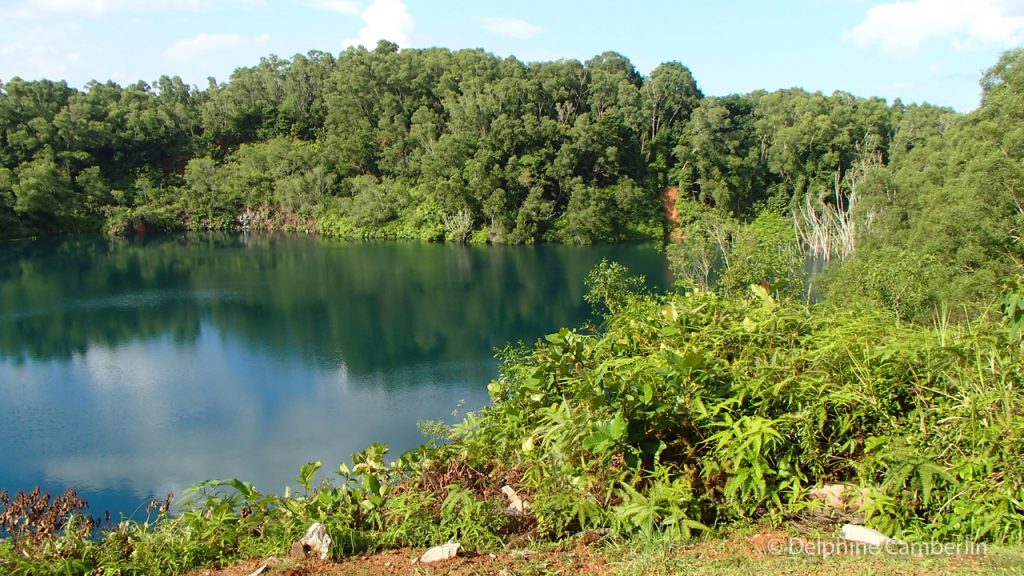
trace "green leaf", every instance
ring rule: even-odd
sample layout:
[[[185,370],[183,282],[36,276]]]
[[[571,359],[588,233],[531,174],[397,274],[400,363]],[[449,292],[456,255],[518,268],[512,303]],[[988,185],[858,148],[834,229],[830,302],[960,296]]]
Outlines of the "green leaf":
[[[522,443],[522,451],[525,453],[529,453],[533,451],[535,447],[533,435],[529,435]]]
[[[620,413],[615,415],[609,423],[608,426],[608,435],[615,440],[620,440],[624,435],[627,429],[627,423]]]
[[[604,430],[597,430],[583,440],[582,445],[584,449],[594,452],[603,452],[613,447],[615,443]]]
[[[310,462],[302,466],[297,476],[297,480],[299,483],[307,492],[311,490],[312,484],[316,474],[323,464],[319,461]]]
[[[887,436],[882,436],[878,437],[874,436],[870,436],[865,441],[865,445],[864,450],[869,453],[873,451],[880,446],[884,445],[889,443],[891,439]]]
[[[745,332],[749,333],[753,333],[757,329],[757,325],[755,321],[754,321],[749,317],[745,317],[742,322],[742,326]],[[762,290],[764,288],[757,287]]]
[[[652,402],[654,393],[653,388],[650,383],[644,383],[643,388],[643,394],[642,398],[644,403],[648,404]]]
[[[666,448],[666,444],[659,439],[653,438],[648,438],[643,440],[639,443],[641,451],[647,454],[656,455],[658,454]]]
[[[375,495],[379,495],[381,491],[381,486],[380,482],[376,476],[372,475],[367,475],[363,477],[366,482],[367,487],[370,493]]]
[[[564,329],[559,332],[545,335],[545,340],[553,344],[561,344],[565,343],[565,336],[567,331]]]
[[[247,500],[258,494],[258,492],[252,483],[235,479],[230,479],[225,483],[237,490],[242,497]]]

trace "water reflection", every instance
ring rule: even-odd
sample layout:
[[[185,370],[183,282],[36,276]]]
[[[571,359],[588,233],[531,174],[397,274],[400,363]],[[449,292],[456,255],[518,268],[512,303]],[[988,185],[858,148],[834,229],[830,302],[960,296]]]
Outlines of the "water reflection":
[[[457,247],[423,244],[352,244],[303,237],[215,235],[123,241],[83,239],[10,243],[0,246],[0,389],[7,447],[0,486],[23,489],[40,482],[53,490],[75,485],[91,498],[93,513],[106,509],[129,512],[148,498],[210,477],[240,477],[277,492],[293,479],[299,465],[314,458],[333,465],[378,439],[401,451],[419,442],[417,419],[447,417],[461,399],[474,408],[486,402],[485,383],[496,374],[492,348],[510,341],[534,339],[565,324],[579,324],[589,312],[582,300],[584,275],[603,257],[617,259],[663,283],[664,262],[654,249],[642,247]]]

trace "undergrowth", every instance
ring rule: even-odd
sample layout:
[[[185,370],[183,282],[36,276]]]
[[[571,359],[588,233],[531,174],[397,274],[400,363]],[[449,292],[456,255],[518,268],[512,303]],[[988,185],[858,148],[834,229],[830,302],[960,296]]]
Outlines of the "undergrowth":
[[[807,515],[820,507],[809,490],[828,484],[843,485],[853,511],[868,525],[905,541],[964,539],[1017,546],[1024,541],[1024,400],[1019,383],[1024,369],[1017,317],[982,316],[970,323],[927,327],[899,322],[892,314],[868,308],[813,306],[775,297],[760,285],[741,297],[701,291],[661,295],[641,294],[619,266],[604,264],[591,275],[591,300],[607,311],[601,326],[562,330],[529,347],[509,347],[501,352],[501,377],[488,386],[493,403],[453,427],[428,422],[429,442],[389,461],[386,446],[374,444],[326,476],[318,461],[301,468],[296,491],[269,495],[240,480],[207,481],[193,487],[172,512],[169,502],[154,509],[148,520],[107,524],[98,537],[87,534],[79,509],[61,509],[50,521],[50,530],[10,529],[0,545],[0,572],[7,574],[177,574],[196,567],[284,553],[312,522],[323,522],[332,538],[334,559],[399,546],[425,546],[456,540],[468,549],[491,550],[527,541],[555,541],[588,529],[613,535],[679,539],[752,521],[778,524]],[[529,504],[524,514],[510,514],[501,487],[511,485]],[[8,498],[3,499],[0,517],[17,516]]]

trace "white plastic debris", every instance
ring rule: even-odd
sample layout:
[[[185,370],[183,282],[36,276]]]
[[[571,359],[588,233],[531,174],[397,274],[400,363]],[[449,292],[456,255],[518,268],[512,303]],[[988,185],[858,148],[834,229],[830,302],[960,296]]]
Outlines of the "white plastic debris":
[[[318,555],[321,560],[325,560],[329,557],[329,552],[332,541],[325,528],[321,523],[314,523],[309,528],[300,542],[304,547],[308,548],[310,553]]]
[[[507,510],[511,516],[519,517],[524,515],[529,503],[523,501],[512,487],[506,485],[501,488],[502,493],[505,495],[509,502]]]
[[[893,540],[878,531],[863,526],[851,524],[845,524],[840,531],[840,536],[845,540],[867,544],[873,546],[882,546]]]
[[[421,563],[428,563],[446,560],[456,557],[461,547],[459,543],[450,542],[445,544],[428,549],[418,560]]]
[[[259,576],[265,571],[266,571],[269,566],[269,560],[262,563],[256,570],[249,574],[249,576]]]

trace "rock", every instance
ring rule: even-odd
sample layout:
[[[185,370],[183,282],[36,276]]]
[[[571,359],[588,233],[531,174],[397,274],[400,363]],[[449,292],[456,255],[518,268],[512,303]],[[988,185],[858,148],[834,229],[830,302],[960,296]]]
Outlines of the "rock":
[[[845,495],[846,490],[846,486],[842,484],[831,484],[810,490],[809,495],[813,498],[824,502],[827,506],[840,511],[845,511],[846,507],[847,499]]]
[[[295,541],[291,546],[289,553],[289,558],[295,560],[305,560],[307,557],[307,547],[303,545],[301,541]]]
[[[867,544],[873,546],[883,546],[887,543],[894,540],[877,531],[863,526],[852,524],[845,524],[840,531],[840,536],[845,540]]]
[[[299,542],[311,554],[316,554],[322,561],[328,558],[332,541],[325,528],[321,523],[315,523],[310,526],[305,535]]]
[[[509,501],[509,505],[507,509],[509,515],[516,517],[520,517],[524,515],[528,506],[528,502],[523,501],[512,487],[505,485],[500,489]]]
[[[424,553],[418,560],[420,563],[428,563],[446,560],[456,557],[461,546],[459,543],[455,543],[449,542],[449,543],[431,548]]]

